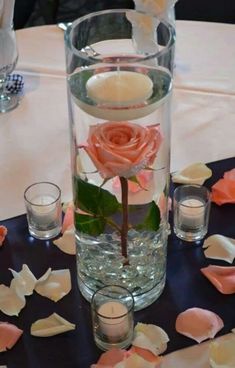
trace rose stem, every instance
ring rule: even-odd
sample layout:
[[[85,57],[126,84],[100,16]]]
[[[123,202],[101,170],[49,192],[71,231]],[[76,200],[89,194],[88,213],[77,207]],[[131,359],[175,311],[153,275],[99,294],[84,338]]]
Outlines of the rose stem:
[[[121,238],[121,246],[122,256],[127,260],[124,264],[128,264],[127,253],[127,243],[128,223],[128,181],[126,178],[122,177],[120,177],[121,186],[122,194],[122,219]]]

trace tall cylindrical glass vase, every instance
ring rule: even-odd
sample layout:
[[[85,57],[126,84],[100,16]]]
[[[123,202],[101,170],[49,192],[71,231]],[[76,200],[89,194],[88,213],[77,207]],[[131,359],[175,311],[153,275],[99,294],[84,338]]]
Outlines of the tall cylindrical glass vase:
[[[71,136],[71,146],[76,237],[78,285],[83,296],[89,301],[96,290],[106,285],[116,284],[128,288],[134,296],[136,310],[142,309],[156,300],[163,290],[165,284],[168,229],[168,192],[170,145],[170,99],[172,87],[172,76],[174,45],[174,31],[171,25],[149,15],[132,10],[108,10],[87,15],[75,21],[65,34],[66,44],[68,99]]]

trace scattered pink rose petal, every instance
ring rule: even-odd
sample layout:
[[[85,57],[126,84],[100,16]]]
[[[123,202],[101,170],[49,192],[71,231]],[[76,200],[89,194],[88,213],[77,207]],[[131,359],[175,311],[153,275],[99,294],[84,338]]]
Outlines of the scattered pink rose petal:
[[[105,365],[97,363],[98,364],[93,364],[89,367],[92,368],[113,368],[113,366],[109,365]]]
[[[234,180],[235,182],[235,168],[231,170],[224,173],[224,179]]]
[[[14,325],[6,322],[0,322],[0,352],[3,352],[7,350],[7,349],[11,349],[16,343],[20,337],[22,335],[23,331]]]
[[[62,232],[63,235],[65,231],[70,229],[73,228],[74,224],[74,208],[73,204],[71,204],[67,207],[63,221],[61,233]]]
[[[226,294],[231,294],[235,293],[235,267],[226,267],[211,265],[207,266],[209,267],[201,268],[201,271],[221,293]]]
[[[112,368],[117,364],[122,361],[128,356],[129,356],[129,352],[125,350],[119,349],[111,349],[102,354],[96,364],[91,365],[91,368]]]
[[[155,355],[151,352],[145,349],[138,347],[134,346],[133,345],[129,351],[129,352],[138,354],[140,356],[144,359],[149,362],[154,363],[158,365],[161,364],[161,363],[163,359],[161,356],[157,356]]]
[[[113,349],[103,353],[96,364],[91,365],[91,368],[134,368],[132,367],[139,368],[159,368],[163,358],[161,357],[157,357],[152,354],[146,350],[134,347],[129,350]]]
[[[118,363],[113,367],[116,368],[155,368],[159,367],[159,365],[152,362],[150,362],[146,360],[139,355],[135,353],[132,353],[131,355],[122,361]]]
[[[112,349],[102,354],[98,361],[98,364],[100,364],[104,366],[111,365],[109,366],[113,366],[121,361],[126,357],[127,353],[127,351],[126,350],[116,349]]]
[[[0,246],[2,246],[4,241],[7,234],[7,228],[5,226],[1,225],[0,228]]]
[[[196,308],[191,308],[179,314],[176,320],[176,331],[188,337],[193,339],[199,343],[209,338],[214,338],[215,335],[223,328],[224,324],[221,318],[215,313],[208,310],[194,307]]]
[[[218,180],[212,187],[212,201],[219,205],[222,205],[226,203],[235,203],[235,169],[230,170],[224,173],[223,179]]]

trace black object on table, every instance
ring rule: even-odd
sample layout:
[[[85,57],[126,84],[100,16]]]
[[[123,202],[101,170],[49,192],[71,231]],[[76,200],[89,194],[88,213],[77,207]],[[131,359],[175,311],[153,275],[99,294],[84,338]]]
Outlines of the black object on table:
[[[0,365],[5,365],[9,368],[87,368],[98,359],[101,353],[93,341],[89,303],[84,300],[78,289],[76,279],[76,265],[75,256],[67,255],[59,250],[51,241],[42,241],[32,238],[28,233],[26,216],[22,215],[0,223],[8,227],[8,234],[4,244],[0,249],[0,284],[10,285],[12,275],[8,268],[20,271],[23,264],[27,264],[37,278],[41,277],[49,267],[56,269],[70,268],[72,278],[72,289],[69,294],[56,303],[35,293],[31,296],[26,297],[26,307],[20,312],[19,317],[10,317],[0,312],[0,321],[7,321],[14,324],[25,331],[13,349],[0,354]],[[167,280],[163,293],[157,301],[147,308],[135,313],[135,322],[154,323],[163,328],[169,336],[170,340],[166,353],[194,345],[195,341],[177,333],[175,329],[175,321],[178,314],[188,308],[199,307],[208,309],[218,314],[224,322],[224,327],[217,336],[230,332],[235,326],[235,295],[223,295],[201,274],[200,268],[213,264],[228,266],[225,262],[207,259],[204,255],[201,242],[197,243],[189,243],[179,240],[173,233],[169,236],[168,247]],[[76,324],[76,329],[57,336],[45,338],[34,337],[30,335],[30,327],[32,323],[39,319],[47,317],[54,312],[59,314],[69,321]],[[216,233],[235,238],[235,229],[234,225],[235,213],[235,205],[229,204],[218,206],[212,203],[208,236]],[[213,170],[213,176],[204,184],[209,188],[222,176],[224,172],[235,167],[235,158],[212,163],[208,165]],[[169,221],[172,222],[172,214]]]

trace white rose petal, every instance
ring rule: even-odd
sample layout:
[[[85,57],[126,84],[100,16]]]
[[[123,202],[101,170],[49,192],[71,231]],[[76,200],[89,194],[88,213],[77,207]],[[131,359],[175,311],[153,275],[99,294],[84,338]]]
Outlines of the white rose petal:
[[[51,269],[50,269],[37,281],[35,289],[37,293],[52,300],[56,302],[62,298],[70,292],[71,288],[71,279],[70,270],[68,269],[51,271]]]
[[[74,229],[69,229],[64,232],[63,236],[53,241],[53,245],[54,244],[62,251],[66,253],[71,255],[75,255],[76,254],[75,239],[75,233]]]
[[[26,264],[23,264],[22,270],[19,272],[14,271],[13,269],[9,269],[12,273],[14,278],[11,282],[10,288],[16,291],[18,295],[32,295],[37,280]]]
[[[76,326],[60,316],[59,314],[53,313],[53,314],[46,318],[35,321],[31,326],[31,335],[39,337],[47,337],[52,336],[66,332],[72,330],[74,330]]]
[[[209,348],[209,354],[210,366],[213,368],[234,368],[235,366],[235,336],[230,336],[225,339],[213,341],[210,345]]]
[[[207,248],[204,252],[204,253],[207,258],[218,259],[226,261],[229,263],[233,263],[233,261],[235,257],[235,239],[230,238],[222,235],[216,234],[209,237],[204,241],[203,248]]]
[[[169,341],[169,337],[168,336],[164,330],[158,326],[152,324],[148,324],[138,323],[135,328],[134,331],[134,339],[132,343],[132,345],[151,351],[156,356],[164,352],[167,348],[167,342]]]
[[[0,310],[4,313],[10,316],[18,316],[19,312],[25,307],[26,301],[24,296],[20,295],[19,295],[12,289],[2,284],[0,286]]]
[[[203,163],[197,163],[190,165],[183,169],[172,174],[172,180],[174,183],[187,184],[195,184],[202,185],[205,181],[206,180],[212,176],[212,171]]]

